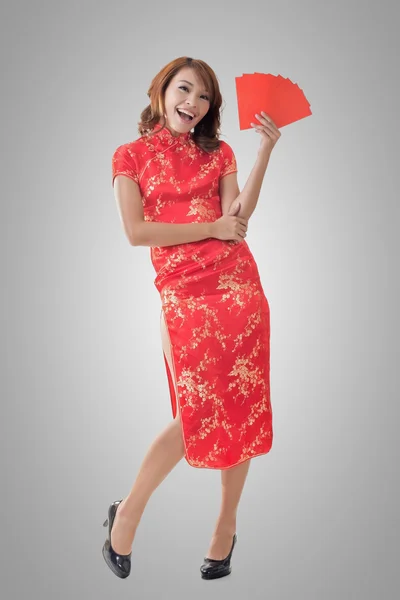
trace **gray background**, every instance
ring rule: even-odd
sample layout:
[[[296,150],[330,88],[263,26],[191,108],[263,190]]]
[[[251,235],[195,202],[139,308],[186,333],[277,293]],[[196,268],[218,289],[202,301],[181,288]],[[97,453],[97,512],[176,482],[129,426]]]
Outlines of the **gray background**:
[[[399,222],[397,181],[399,167],[398,20],[394,3],[338,2],[155,3],[74,1],[70,2],[14,2],[1,8],[2,118],[2,295],[3,299],[2,426],[1,596],[8,600],[34,598],[71,598],[212,599],[393,599],[398,597],[398,387],[398,263],[395,259]],[[274,443],[271,453],[252,460],[238,515],[238,544],[232,557],[232,576],[211,582],[201,580],[199,568],[209,544],[220,503],[220,472],[191,468],[183,459],[151,497],[133,543],[132,574],[124,583],[111,573],[100,554],[107,530],[102,527],[110,503],[128,493],[149,444],[172,418],[159,326],[160,304],[148,247],[130,247],[120,225],[111,183],[111,156],[118,145],[138,138],[136,126],[151,79],[167,62],[183,54],[207,61],[217,73],[225,105],[222,121],[223,137],[236,152],[241,190],[254,163],[260,139],[252,130],[239,131],[234,76],[256,71],[289,77],[304,90],[314,115],[286,127],[272,154],[256,210],[250,221],[247,241],[257,262],[271,312],[271,397],[274,414]]]

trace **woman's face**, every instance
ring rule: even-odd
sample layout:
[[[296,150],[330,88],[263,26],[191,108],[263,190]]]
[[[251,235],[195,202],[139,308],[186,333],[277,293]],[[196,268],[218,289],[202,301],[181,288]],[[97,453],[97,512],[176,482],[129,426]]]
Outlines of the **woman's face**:
[[[210,104],[210,96],[208,91],[204,88],[203,84],[192,69],[185,67],[178,72],[171,81],[168,86],[165,94],[166,126],[171,132],[175,136],[188,132],[199,123],[209,110]],[[183,121],[176,109],[182,109],[194,115],[192,120],[187,121]]]

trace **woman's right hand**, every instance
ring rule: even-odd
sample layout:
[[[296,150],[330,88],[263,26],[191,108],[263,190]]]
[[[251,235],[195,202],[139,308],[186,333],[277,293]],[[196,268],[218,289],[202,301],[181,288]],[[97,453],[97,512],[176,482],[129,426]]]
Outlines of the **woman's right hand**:
[[[235,207],[233,202],[227,214],[213,222],[213,237],[220,240],[232,240],[240,242],[245,238],[248,224],[248,218],[233,216],[240,211],[240,201]]]

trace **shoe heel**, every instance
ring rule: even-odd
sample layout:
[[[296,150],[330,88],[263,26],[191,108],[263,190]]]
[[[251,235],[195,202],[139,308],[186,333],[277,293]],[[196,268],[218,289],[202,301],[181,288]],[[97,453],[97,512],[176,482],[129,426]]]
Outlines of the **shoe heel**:
[[[113,549],[111,545],[111,531],[113,526],[118,505],[123,501],[119,500],[112,503],[108,511],[108,517],[103,524],[104,528],[108,525],[109,529],[107,538],[103,546],[102,553],[105,561],[113,573],[120,578],[125,578],[129,576],[131,569],[131,556],[132,552],[126,555],[117,554]]]
[[[237,541],[237,534],[235,533],[233,537],[232,546],[230,551],[226,558],[221,560],[216,560],[205,557],[203,563],[200,568],[201,574],[202,579],[213,579],[220,578],[226,576],[230,574],[232,570],[231,561],[233,550]]]

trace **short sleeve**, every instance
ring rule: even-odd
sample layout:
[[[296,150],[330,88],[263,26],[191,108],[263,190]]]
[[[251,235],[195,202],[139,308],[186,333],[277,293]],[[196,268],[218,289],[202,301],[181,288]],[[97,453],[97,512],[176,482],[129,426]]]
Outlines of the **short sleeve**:
[[[112,157],[112,186],[114,186],[114,180],[117,175],[124,175],[130,178],[138,184],[139,184],[139,173],[138,162],[136,154],[131,150],[127,144],[125,144],[118,147],[115,151]]]
[[[234,152],[229,144],[222,140],[220,143],[220,147],[222,156],[220,176],[220,179],[227,175],[238,171],[237,164]]]

